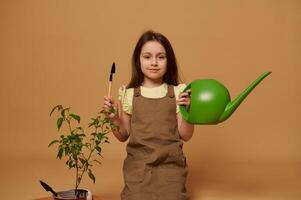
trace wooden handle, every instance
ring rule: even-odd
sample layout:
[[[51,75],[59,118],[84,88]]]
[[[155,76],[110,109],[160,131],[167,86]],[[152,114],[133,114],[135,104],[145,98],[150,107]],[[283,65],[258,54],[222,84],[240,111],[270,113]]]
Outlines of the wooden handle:
[[[109,84],[108,97],[112,96],[111,95],[111,91],[112,83],[113,82],[109,81]]]

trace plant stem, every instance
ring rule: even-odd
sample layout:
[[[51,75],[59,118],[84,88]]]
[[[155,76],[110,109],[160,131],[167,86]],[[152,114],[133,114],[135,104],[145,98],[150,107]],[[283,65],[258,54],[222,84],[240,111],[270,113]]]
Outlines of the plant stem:
[[[84,174],[87,170],[89,166],[88,164],[93,152],[94,152],[94,147],[95,146],[90,146],[90,152],[88,158],[83,158],[86,160],[84,168],[80,175],[79,176],[78,169],[77,160],[76,163],[77,176],[76,187],[76,191],[81,181]],[[95,129],[95,133],[97,134],[97,126]],[[94,145],[94,143],[92,144]]]
[[[76,192],[79,185],[78,174],[79,174],[78,169],[78,159],[75,160],[76,170],[76,179],[75,190]]]
[[[94,152],[94,151],[93,147],[90,151],[89,155],[87,159],[84,160],[86,160],[84,168],[79,178],[79,181],[78,186],[82,178],[84,173],[85,173],[85,170],[86,172],[89,167],[88,163],[89,165],[89,161],[93,152]]]
[[[67,119],[69,130],[71,134],[72,130],[70,120]]]

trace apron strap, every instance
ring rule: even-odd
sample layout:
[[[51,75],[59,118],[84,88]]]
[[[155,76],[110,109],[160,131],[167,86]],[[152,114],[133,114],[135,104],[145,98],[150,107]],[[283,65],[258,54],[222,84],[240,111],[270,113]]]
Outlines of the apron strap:
[[[140,86],[136,87],[134,89],[134,96],[137,97],[141,95]]]
[[[174,98],[175,97],[174,92],[174,86],[172,85],[168,85],[168,94],[167,94],[170,98]]]

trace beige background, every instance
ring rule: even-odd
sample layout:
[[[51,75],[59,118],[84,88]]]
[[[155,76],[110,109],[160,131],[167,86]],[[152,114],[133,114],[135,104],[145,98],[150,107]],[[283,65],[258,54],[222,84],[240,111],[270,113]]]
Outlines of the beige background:
[[[300,95],[301,9],[301,0],[234,0],[168,1],[66,0],[0,0],[0,103],[1,107],[0,124],[1,133],[0,148],[0,183],[1,199],[32,199],[49,195],[40,187],[38,180],[43,179],[57,190],[67,189],[73,186],[73,172],[66,170],[63,162],[55,159],[55,148],[47,148],[48,143],[57,136],[54,119],[49,118],[50,109],[57,104],[71,105],[74,111],[82,116],[84,125],[101,107],[108,87],[107,82],[111,64],[115,60],[118,70],[114,77],[113,90],[116,99],[118,86],[128,82],[130,75],[130,61],[134,46],[139,37],[145,30],[152,29],[166,35],[172,43],[179,63],[182,76],[186,83],[198,78],[214,78],[225,84],[234,98],[264,71],[274,72],[252,92],[230,119],[220,125],[210,126],[197,126],[193,137],[184,147],[190,169],[188,181],[188,188],[194,199],[206,200],[243,199],[301,199],[301,154]],[[95,168],[97,182],[93,185],[87,177],[81,186],[106,199],[117,199],[123,183],[121,170],[125,152],[125,143],[118,142],[114,137],[110,136],[111,144],[104,146],[103,156],[103,165]]]

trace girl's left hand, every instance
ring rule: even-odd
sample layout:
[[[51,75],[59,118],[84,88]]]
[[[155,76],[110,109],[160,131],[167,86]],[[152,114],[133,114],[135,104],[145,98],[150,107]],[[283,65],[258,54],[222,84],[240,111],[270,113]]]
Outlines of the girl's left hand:
[[[187,111],[189,111],[190,103],[190,97],[191,91],[190,89],[188,90],[180,93],[177,101],[177,105],[185,105]]]

